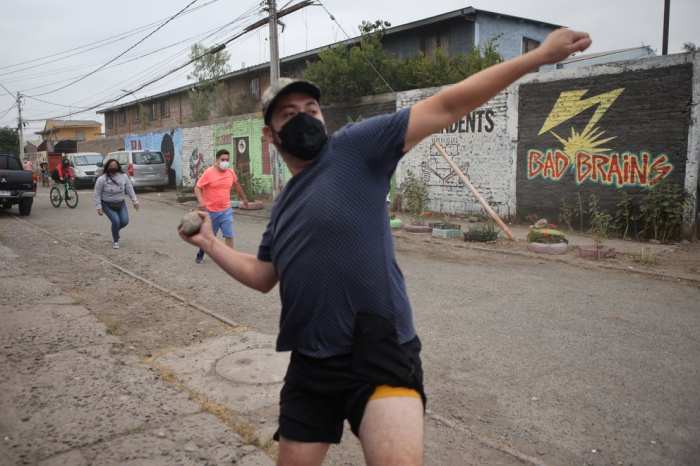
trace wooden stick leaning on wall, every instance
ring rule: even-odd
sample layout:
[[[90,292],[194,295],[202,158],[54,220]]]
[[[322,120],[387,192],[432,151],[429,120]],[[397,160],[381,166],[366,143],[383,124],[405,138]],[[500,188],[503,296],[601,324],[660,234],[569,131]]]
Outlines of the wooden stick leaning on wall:
[[[473,194],[493,219],[512,241],[517,242],[518,240],[502,220],[490,206],[457,166],[437,142],[433,142],[433,146],[437,149],[440,154],[463,181],[466,186]]]

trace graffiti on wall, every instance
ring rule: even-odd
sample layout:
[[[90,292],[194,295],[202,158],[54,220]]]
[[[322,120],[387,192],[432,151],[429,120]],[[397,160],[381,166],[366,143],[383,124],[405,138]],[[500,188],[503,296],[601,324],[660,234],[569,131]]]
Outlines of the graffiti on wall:
[[[689,106],[691,99],[692,67],[679,66],[549,82],[527,84],[520,86],[518,160],[516,170],[516,192],[518,215],[523,217],[531,213],[556,218],[563,199],[570,203],[579,195],[586,199],[593,194],[601,198],[601,207],[609,212],[615,212],[623,189],[637,201],[662,180],[683,184],[685,175]]]
[[[204,160],[204,155],[199,152],[199,148],[195,146],[189,159],[189,170],[190,168],[189,177],[193,180],[197,180],[201,175],[206,167]]]
[[[529,180],[539,177],[553,181],[560,181],[566,173],[573,175],[577,185],[587,182],[599,183],[620,188],[631,186],[652,187],[670,174],[674,168],[666,154],[654,155],[647,151],[633,152],[611,152],[610,148],[603,147],[607,143],[614,140],[616,136],[603,137],[607,132],[598,126],[600,120],[625,89],[620,88],[600,95],[584,98],[589,89],[562,92],[540,130],[539,135],[549,132],[562,144],[562,148],[542,150],[532,149],[528,150],[527,167],[527,176]],[[554,132],[557,127],[567,130],[566,123],[591,107],[595,107],[595,111],[581,133],[571,126],[571,135],[565,138]]]
[[[161,151],[166,159],[170,187],[174,188],[182,183],[182,134],[180,128],[170,132],[150,133],[136,135],[136,133],[124,138],[126,150],[146,150]]]

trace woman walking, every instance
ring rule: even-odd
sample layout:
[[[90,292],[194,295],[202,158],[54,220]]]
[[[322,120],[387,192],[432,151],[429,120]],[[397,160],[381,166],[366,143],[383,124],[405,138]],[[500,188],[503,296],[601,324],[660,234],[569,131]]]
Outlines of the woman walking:
[[[104,213],[108,217],[112,225],[113,249],[119,249],[120,230],[128,225],[129,221],[128,211],[125,202],[125,193],[128,194],[133,203],[135,211],[139,211],[139,205],[133,188],[127,175],[123,173],[121,165],[114,159],[109,159],[104,166],[104,174],[97,179],[94,190],[94,199],[98,213],[101,217]]]

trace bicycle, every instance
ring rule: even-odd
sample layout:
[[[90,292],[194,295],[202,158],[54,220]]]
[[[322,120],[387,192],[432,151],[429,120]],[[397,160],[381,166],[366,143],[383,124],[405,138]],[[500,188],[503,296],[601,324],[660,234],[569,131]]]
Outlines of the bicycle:
[[[78,203],[78,194],[76,190],[67,182],[63,183],[57,183],[51,189],[50,194],[50,198],[51,202],[54,207],[59,207],[62,201],[65,200],[67,206],[72,209],[76,207]],[[61,184],[65,185],[65,193],[63,196],[60,189]]]

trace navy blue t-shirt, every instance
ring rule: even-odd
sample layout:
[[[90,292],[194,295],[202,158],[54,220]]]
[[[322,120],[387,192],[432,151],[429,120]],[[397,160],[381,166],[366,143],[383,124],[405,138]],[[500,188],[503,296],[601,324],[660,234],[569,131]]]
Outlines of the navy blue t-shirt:
[[[416,336],[403,276],[396,262],[386,203],[391,177],[403,153],[410,109],[405,109],[393,114],[380,116],[347,125],[330,137],[316,161],[290,179],[273,206],[270,220],[258,251],[258,259],[273,263],[279,280],[282,306],[277,351],[293,350],[312,357],[323,358],[351,352],[355,320],[358,313],[368,313],[385,317],[395,326],[400,343],[405,343]]]

